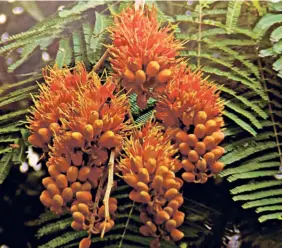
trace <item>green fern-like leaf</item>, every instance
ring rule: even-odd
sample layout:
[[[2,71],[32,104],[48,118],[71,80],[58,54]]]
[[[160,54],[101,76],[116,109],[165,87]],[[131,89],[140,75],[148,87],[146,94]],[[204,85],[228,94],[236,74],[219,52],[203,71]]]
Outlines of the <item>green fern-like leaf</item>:
[[[243,1],[241,0],[231,0],[233,1],[229,1],[227,13],[226,11],[226,24],[227,30],[229,34],[232,33],[237,24],[241,11],[241,6],[243,3]]]

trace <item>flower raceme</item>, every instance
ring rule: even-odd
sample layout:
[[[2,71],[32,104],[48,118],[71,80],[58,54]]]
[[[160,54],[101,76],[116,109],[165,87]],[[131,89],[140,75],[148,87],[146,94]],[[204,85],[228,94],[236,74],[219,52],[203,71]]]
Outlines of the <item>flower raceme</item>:
[[[181,44],[173,38],[173,27],[169,26],[161,28],[157,20],[156,8],[153,6],[151,10],[146,5],[144,9],[140,8],[136,10],[132,7],[128,8],[114,18],[114,25],[110,29],[111,34],[113,41],[113,45],[109,47],[111,55],[110,62],[115,73],[113,77],[120,81],[127,91],[137,94],[137,103],[140,108],[145,108],[147,104],[147,100],[150,95],[162,93],[165,86],[171,77],[172,71],[172,67],[179,61],[175,59],[177,53],[181,48]]]
[[[174,68],[172,79],[167,86],[163,95],[159,97],[159,100],[156,106],[156,117],[167,127],[175,127],[176,130],[173,136],[174,144],[178,147],[182,166],[185,171],[182,175],[183,179],[188,182],[206,183],[208,177],[210,177],[221,172],[224,166],[223,163],[218,161],[220,157],[224,154],[224,149],[219,144],[224,138],[224,133],[220,130],[223,124],[223,120],[221,114],[223,107],[223,103],[219,100],[219,95],[216,91],[216,86],[206,81],[201,79],[201,74],[192,72],[186,68],[186,64],[181,64]]]
[[[126,115],[128,111],[127,97],[122,93],[114,94],[115,86],[109,77],[102,86],[99,77],[93,73],[87,74],[82,64],[78,64],[73,73],[67,69],[49,69],[50,74],[45,76],[47,84],[41,87],[41,92],[29,119],[31,133],[29,140],[33,145],[50,151],[47,163],[49,176],[43,179],[42,182],[45,188],[40,197],[41,202],[53,212],[59,214],[64,210],[70,211],[73,217],[72,228],[76,230],[87,230],[89,235],[108,232],[114,225],[114,216],[117,209],[117,199],[109,197],[108,202],[108,214],[105,210],[105,202],[101,200],[105,191],[105,182],[107,174],[107,165],[110,161],[109,154],[115,154],[111,161],[114,162],[115,156],[120,151],[124,134],[127,128]],[[82,240],[82,245],[89,243],[87,238]],[[37,137],[37,142],[33,142],[35,138],[30,137]],[[52,115],[52,119],[45,118]],[[40,130],[46,130],[45,134]],[[96,195],[92,194],[96,189]]]
[[[151,247],[159,247],[159,242],[160,238],[169,239],[176,241],[180,240],[184,235],[181,231],[177,229],[184,222],[184,213],[178,210],[184,201],[182,195],[179,191],[184,182],[174,174],[181,168],[180,162],[172,156],[176,153],[176,149],[171,145],[170,140],[164,133],[161,126],[151,123],[147,123],[143,129],[125,142],[124,149],[126,155],[119,163],[118,168],[122,173],[124,181],[133,188],[129,195],[130,199],[141,204],[140,212],[141,210],[140,218],[144,225],[139,228],[142,235],[156,237],[151,243]]]

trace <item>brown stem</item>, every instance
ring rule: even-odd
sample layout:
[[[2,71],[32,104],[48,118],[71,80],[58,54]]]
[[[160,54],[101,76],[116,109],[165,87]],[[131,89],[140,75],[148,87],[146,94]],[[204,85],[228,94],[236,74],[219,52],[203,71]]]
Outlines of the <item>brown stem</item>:
[[[99,60],[94,66],[92,70],[92,72],[94,72],[98,71],[103,64],[105,60],[109,57],[109,50],[108,48]]]
[[[104,226],[101,234],[101,238],[103,238],[105,233],[106,223],[106,222],[110,221],[109,206],[109,200],[112,187],[114,182],[113,177],[114,179],[114,165],[115,153],[114,148],[111,152],[108,165],[108,180],[105,195],[103,201],[105,208],[105,224]]]

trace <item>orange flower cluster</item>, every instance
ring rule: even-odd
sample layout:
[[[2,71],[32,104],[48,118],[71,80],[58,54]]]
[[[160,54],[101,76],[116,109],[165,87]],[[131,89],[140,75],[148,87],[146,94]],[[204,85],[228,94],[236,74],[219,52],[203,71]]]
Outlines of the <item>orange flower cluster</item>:
[[[133,188],[129,195],[130,199],[138,203],[142,204],[140,217],[144,225],[140,227],[140,231],[143,235],[155,237],[151,244],[151,247],[157,247],[159,243],[160,238],[177,241],[181,239],[184,235],[181,231],[177,229],[184,221],[184,214],[177,209],[183,204],[184,199],[179,191],[184,182],[174,174],[181,168],[180,162],[172,156],[176,153],[176,149],[171,145],[169,136],[165,135],[161,126],[148,123],[140,132],[125,142],[124,149],[126,155],[120,162],[118,166],[122,173],[124,181]]]
[[[51,141],[51,137],[56,133],[59,133],[61,129],[61,124],[60,119],[61,115],[60,111],[66,109],[68,104],[76,101],[77,97],[76,92],[81,87],[85,85],[89,82],[86,70],[83,64],[78,63],[72,74],[69,69],[49,68],[43,69],[43,76],[46,84],[40,86],[40,95],[36,97],[35,105],[32,109],[32,116],[28,118],[29,124],[29,128],[33,134],[29,138],[29,142],[36,147],[43,148],[45,152],[49,150],[48,145]]]
[[[170,79],[172,74],[172,68],[177,62],[176,58],[177,51],[181,49],[181,44],[173,38],[173,28],[168,26],[161,28],[157,20],[156,10],[154,6],[150,10],[146,5],[144,10],[140,9],[136,10],[131,7],[127,8],[119,15],[114,17],[114,25],[110,30],[114,44],[110,48],[111,56],[110,61],[115,72],[113,77],[120,81],[127,91],[137,94],[137,103],[140,108],[145,108],[147,104],[147,99],[154,93],[159,94],[164,91],[166,84]]]
[[[210,177],[221,172],[224,166],[223,163],[218,161],[220,157],[224,154],[224,149],[219,144],[224,138],[224,134],[220,129],[223,124],[223,120],[221,116],[223,105],[219,100],[219,96],[214,85],[206,81],[201,79],[201,74],[191,72],[183,63],[174,68],[173,77],[167,86],[164,95],[160,96],[159,100],[156,107],[156,117],[163,122],[163,125],[177,128],[174,139],[175,143],[179,150],[181,156],[182,166],[185,171],[182,175],[183,179],[188,182],[206,183],[208,177]]]
[[[126,129],[127,123],[125,119],[128,110],[127,97],[123,94],[114,94],[115,86],[109,78],[103,86],[95,73],[86,74],[83,66],[79,63],[72,74],[68,69],[50,70],[50,74],[44,77],[48,79],[47,85],[43,86],[30,119],[30,129],[32,133],[29,139],[30,143],[38,147],[51,150],[47,164],[49,175],[42,182],[45,188],[40,197],[41,202],[53,212],[59,214],[65,209],[71,211],[74,219],[71,226],[76,230],[88,230],[89,234],[106,233],[114,226],[114,214],[117,209],[117,199],[109,198],[109,212],[105,211],[105,205],[101,198],[105,192],[104,185],[107,174],[106,166],[110,160],[114,163],[115,155],[121,149],[123,133]],[[92,192],[96,187],[100,188],[93,200]],[[79,79],[77,75],[85,75]],[[46,130],[45,134],[40,130]],[[33,137],[37,137],[35,143]],[[84,238],[83,242],[87,242]]]

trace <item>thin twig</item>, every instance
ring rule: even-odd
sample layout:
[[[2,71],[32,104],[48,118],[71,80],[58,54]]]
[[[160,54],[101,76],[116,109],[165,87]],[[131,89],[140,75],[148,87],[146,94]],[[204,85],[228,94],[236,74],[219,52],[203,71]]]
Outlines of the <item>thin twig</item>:
[[[115,153],[114,148],[111,152],[108,165],[108,180],[105,195],[103,201],[105,208],[105,224],[103,230],[101,234],[101,238],[103,238],[105,233],[106,223],[106,222],[110,221],[109,206],[109,200],[112,187],[114,182],[113,177],[114,179],[114,165]]]
[[[121,239],[119,243],[119,246],[117,247],[121,248],[123,243],[124,238],[126,234],[127,229],[130,221],[131,216],[133,212],[135,204],[134,200],[133,203],[133,204],[131,208],[126,222],[123,233],[121,237]]]
[[[109,57],[109,50],[108,48],[99,60],[94,66],[92,70],[92,72],[94,72],[98,71],[103,64],[105,60]]]

